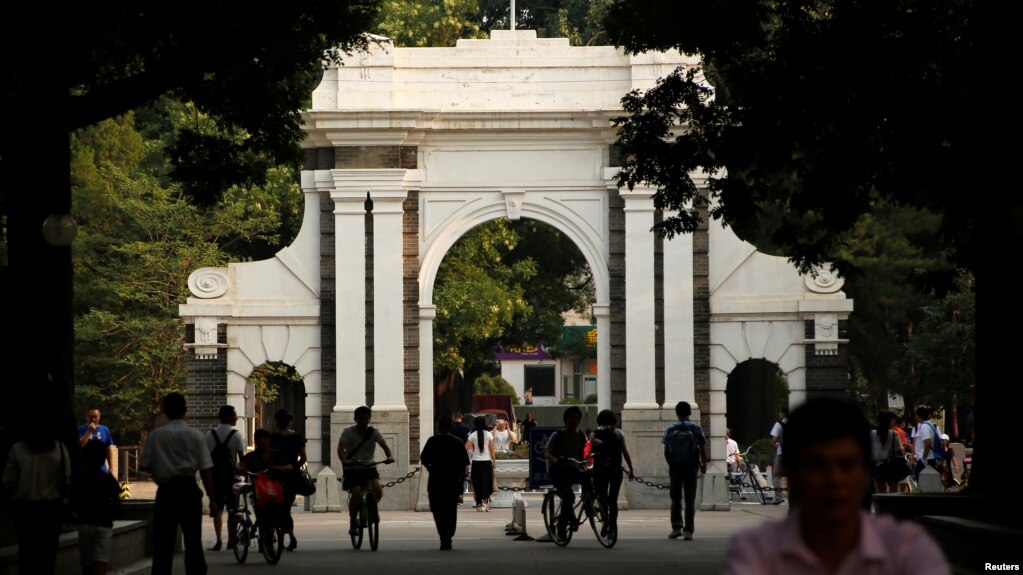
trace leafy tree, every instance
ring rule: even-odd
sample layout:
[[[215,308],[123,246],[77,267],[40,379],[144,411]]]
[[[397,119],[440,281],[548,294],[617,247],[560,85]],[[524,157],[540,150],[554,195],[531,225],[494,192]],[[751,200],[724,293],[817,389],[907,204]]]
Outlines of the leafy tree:
[[[499,375],[483,374],[476,379],[473,385],[474,394],[506,394],[511,396],[513,404],[518,405],[520,400],[511,383]]]
[[[195,268],[224,264],[239,256],[228,253],[254,239],[275,243],[280,212],[259,207],[257,199],[274,195],[272,191],[232,188],[214,208],[204,210],[189,203],[181,192],[144,167],[148,150],[160,148],[162,142],[144,139],[134,127],[134,116],[130,114],[75,132],[72,139],[75,216],[79,224],[78,237],[72,248],[75,271],[76,394],[80,413],[87,405],[101,405],[111,426],[123,438],[135,437],[151,422],[165,393],[183,390],[185,381],[184,327],[177,318],[177,306],[187,298],[187,277]],[[271,174],[271,178],[286,179],[290,182],[276,193],[298,193],[292,175]]]
[[[482,38],[487,36],[481,32],[480,25],[476,18],[479,8],[476,0],[432,0],[428,1],[408,0],[383,0],[380,10],[380,19],[377,25],[379,33],[392,39],[395,45],[401,47],[437,47],[454,46],[457,40],[463,38]]]
[[[3,129],[0,133],[0,246],[0,299],[7,302],[2,321],[10,326],[23,309],[35,309],[36,317],[16,344],[5,349],[4,364],[17,365],[27,379],[36,371],[52,372],[63,389],[52,396],[55,412],[63,421],[61,432],[71,442],[75,414],[71,411],[74,338],[71,249],[49,244],[40,232],[48,217],[72,214],[69,137],[72,131],[123,115],[168,94],[193,103],[216,123],[216,131],[182,130],[175,140],[170,168],[186,196],[202,205],[214,205],[232,185],[247,187],[262,184],[269,165],[295,163],[300,158],[301,110],[320,77],[324,55],[333,60],[366,41],[363,34],[375,19],[379,0],[339,0],[300,2],[257,0],[243,4],[223,2],[72,4],[63,7],[59,18],[52,17],[52,7],[29,3],[6,4],[0,43],[0,70],[5,80],[0,96]],[[14,28],[28,22],[47,22],[47,33],[27,42]],[[36,277],[39,289],[15,291],[14,278]],[[24,365],[16,359],[37,355],[39,342],[45,342],[44,361]],[[59,112],[36,114],[41,101]],[[13,397],[16,404],[30,404],[31,397]]]
[[[539,37],[567,37],[573,45],[598,45],[607,44],[606,35],[602,27],[602,21],[613,0],[516,0],[516,28],[521,29],[529,29],[536,30]],[[488,32],[494,29],[508,29],[510,4],[507,0],[479,0],[478,20],[482,29]]]
[[[817,262],[834,261],[841,272],[850,269],[839,250],[843,236],[881,199],[942,214],[941,232],[961,266],[972,267],[978,202],[962,202],[961,191],[975,185],[981,164],[977,152],[976,121],[966,114],[936,121],[965,102],[975,101],[977,85],[973,80],[975,22],[973,1],[921,6],[912,2],[776,2],[768,0],[735,3],[706,0],[614,0],[605,21],[611,41],[631,52],[673,48],[701,57],[698,67],[675,71],[646,93],[632,92],[622,100],[627,116],[619,119],[620,143],[628,157],[619,182],[630,187],[645,181],[657,186],[656,205],[682,211],[658,227],[669,235],[693,230],[699,216],[689,203],[700,200],[689,171],[701,168],[711,176],[709,187],[715,202],[711,214],[728,224],[755,227],[764,210],[774,210],[783,216],[771,237],[804,271]]]

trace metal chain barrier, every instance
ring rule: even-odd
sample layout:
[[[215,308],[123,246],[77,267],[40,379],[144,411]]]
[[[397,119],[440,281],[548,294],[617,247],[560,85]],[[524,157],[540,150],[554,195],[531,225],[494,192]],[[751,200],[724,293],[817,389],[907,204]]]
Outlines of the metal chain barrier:
[[[396,480],[385,483],[382,487],[388,488],[402,483],[410,479],[420,471],[422,467],[417,467],[412,471],[411,471],[405,476]]]
[[[655,489],[662,489],[660,490],[670,489],[670,485],[660,484],[654,483],[646,480],[636,475],[633,481]]]

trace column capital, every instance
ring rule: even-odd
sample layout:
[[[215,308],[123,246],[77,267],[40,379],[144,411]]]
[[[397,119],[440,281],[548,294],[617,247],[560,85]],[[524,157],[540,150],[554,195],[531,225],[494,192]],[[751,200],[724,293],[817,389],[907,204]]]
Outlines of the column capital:
[[[419,318],[422,320],[432,320],[436,318],[437,309],[437,305],[419,305]]]
[[[365,206],[366,198],[366,191],[361,191],[343,190],[345,191],[331,190],[331,198],[334,202],[334,215],[364,215],[366,212]]]
[[[593,304],[592,308],[592,312],[595,317],[609,317],[610,313],[610,304],[603,303],[605,304]]]
[[[623,210],[626,212],[652,212],[655,210],[654,201],[654,197],[656,190],[652,188],[637,188],[632,190],[622,189],[619,192],[625,203]]]
[[[374,215],[393,214],[403,214],[403,203],[407,197],[409,191],[402,189],[389,189],[387,190],[373,190],[369,192],[369,197],[373,204],[372,210]]]

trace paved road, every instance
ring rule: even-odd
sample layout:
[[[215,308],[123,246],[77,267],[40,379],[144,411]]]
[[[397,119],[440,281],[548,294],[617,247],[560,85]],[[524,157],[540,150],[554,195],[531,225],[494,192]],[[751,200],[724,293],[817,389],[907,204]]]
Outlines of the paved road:
[[[559,548],[550,542],[518,541],[504,534],[504,526],[511,521],[512,509],[494,509],[488,513],[477,513],[469,505],[461,507],[453,551],[441,552],[431,514],[406,511],[382,511],[380,547],[377,552],[370,551],[366,540],[361,550],[354,550],[347,535],[347,519],[338,513],[310,513],[296,510],[295,516],[299,547],[295,552],[286,552],[277,566],[270,566],[252,549],[246,564],[238,565],[229,551],[205,552],[211,573],[300,573],[304,575],[351,573],[379,575],[430,575],[434,574],[483,575],[569,575],[584,569],[587,575],[679,575],[718,574],[723,569],[728,541],[734,533],[768,519],[783,517],[788,508],[741,503],[728,512],[697,512],[695,541],[669,540],[667,535],[670,530],[667,510],[622,511],[620,518],[620,536],[616,546],[608,551],[600,546],[587,526],[576,533],[569,547]],[[529,536],[538,537],[544,533],[538,505],[530,504],[527,517]],[[204,521],[204,542],[208,547],[215,539],[209,518]],[[179,554],[175,561],[174,574],[184,574],[183,559]]]

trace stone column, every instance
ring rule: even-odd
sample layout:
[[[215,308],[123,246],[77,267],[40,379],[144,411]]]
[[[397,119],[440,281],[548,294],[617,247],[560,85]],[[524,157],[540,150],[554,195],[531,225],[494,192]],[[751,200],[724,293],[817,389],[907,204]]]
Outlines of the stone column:
[[[670,240],[665,239],[663,247],[664,265],[663,277],[664,285],[664,338],[665,354],[664,409],[672,409],[679,400],[689,402],[696,410],[694,366],[695,356],[694,352],[693,279],[692,234],[682,234]],[[665,212],[665,218],[675,216],[678,212]]]
[[[407,411],[404,397],[403,260],[402,205],[407,193],[405,190],[387,191],[375,191],[370,194],[373,204],[373,266],[374,294],[373,302],[374,380],[374,411]]]
[[[625,223],[626,369],[626,401],[623,409],[657,409],[655,378],[655,342],[654,235],[651,229],[654,223],[654,211],[653,190],[621,191],[624,202]]]
[[[428,439],[433,433],[434,406],[433,401],[433,322],[436,316],[436,305],[420,305],[419,342],[420,366],[420,453]]]
[[[341,419],[346,422],[352,421],[354,409],[366,403],[365,314],[366,291],[365,286],[365,258],[366,254],[365,235],[365,191],[331,191],[334,202],[336,275],[338,279],[336,289],[336,399],[333,411],[342,415]],[[339,434],[331,432],[335,438]]]

